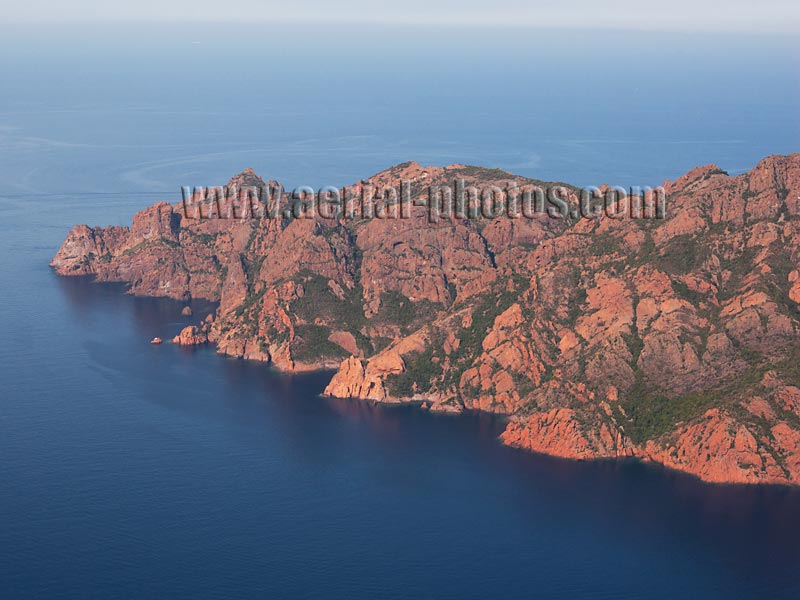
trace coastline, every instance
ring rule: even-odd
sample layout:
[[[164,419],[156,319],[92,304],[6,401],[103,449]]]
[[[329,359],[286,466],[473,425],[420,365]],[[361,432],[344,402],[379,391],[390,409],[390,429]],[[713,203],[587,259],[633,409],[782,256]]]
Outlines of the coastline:
[[[161,202],[136,214],[131,227],[74,227],[50,264],[60,276],[94,275],[97,280],[127,282],[129,294],[186,301],[201,298],[218,303],[214,313],[175,336],[180,345],[213,344],[218,354],[257,361],[287,373],[336,369],[325,394],[391,404],[417,404],[427,411],[451,413],[476,410],[508,418],[502,444],[575,460],[634,457],[717,483],[800,484],[800,386],[793,360],[798,338],[799,271],[792,258],[799,237],[800,155],[767,157],[748,173],[732,177],[714,165],[699,167],[664,185],[671,209],[665,220],[641,223],[629,219],[529,220],[430,223],[424,206],[408,220],[315,221],[311,220],[186,219],[175,207]],[[373,176],[377,184],[416,178],[427,183],[467,174],[477,182],[519,182],[511,173],[458,165],[433,168],[407,162]],[[233,187],[264,182],[249,169],[231,180]],[[717,195],[726,213],[707,201]]]
[[[722,479],[709,479],[691,470],[659,459],[657,454],[648,453],[647,448],[631,447],[629,452],[612,456],[587,454],[579,455],[569,449],[558,451],[564,445],[551,450],[545,447],[535,449],[514,438],[507,428],[513,421],[513,416],[493,413],[476,409],[442,409],[440,405],[423,396],[408,398],[388,398],[380,400],[353,396],[338,396],[322,392],[320,398],[341,398],[388,408],[397,407],[410,407],[423,413],[456,418],[463,415],[474,414],[490,415],[504,426],[504,430],[494,439],[503,446],[528,454],[534,454],[571,462],[601,462],[614,463],[622,461],[632,461],[644,465],[682,474],[707,485],[756,487],[761,486],[795,488],[799,486],[783,481],[734,481]],[[331,377],[326,388],[337,373],[340,366],[326,361],[310,364],[296,364],[290,369],[259,358],[232,355],[219,352],[214,341],[189,346],[177,344],[174,345],[190,350],[196,347],[206,347],[213,350],[218,356],[232,360],[244,360],[287,375],[318,374],[329,373]],[[86,277],[93,285],[106,282],[96,282],[90,277]],[[167,299],[179,305],[184,305],[180,300]],[[134,298],[153,298],[149,296],[134,296]],[[121,293],[131,295],[127,292],[120,290]]]

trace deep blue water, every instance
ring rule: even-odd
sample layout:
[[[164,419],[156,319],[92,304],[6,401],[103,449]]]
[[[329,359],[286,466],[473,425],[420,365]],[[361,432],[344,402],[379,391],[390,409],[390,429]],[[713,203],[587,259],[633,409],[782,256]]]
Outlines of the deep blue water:
[[[341,598],[791,598],[800,596],[800,490],[770,487],[709,486],[682,475],[634,463],[573,463],[505,449],[495,441],[502,424],[484,416],[450,417],[318,397],[329,375],[283,376],[262,366],[218,357],[209,349],[190,351],[147,343],[152,336],[170,337],[188,321],[174,302],[126,297],[120,287],[54,277],[46,265],[72,223],[126,223],[137,209],[157,199],[176,200],[180,184],[218,183],[247,165],[290,185],[347,183],[403,159],[432,163],[466,162],[505,167],[526,175],[582,183],[657,183],[698,163],[715,162],[735,173],[748,168],[765,154],[798,150],[798,61],[789,39],[624,34],[608,43],[597,33],[417,31],[327,32],[297,37],[277,30],[162,29],[5,32],[0,37],[0,307],[0,598],[210,597]],[[210,307],[195,305],[197,319]]]

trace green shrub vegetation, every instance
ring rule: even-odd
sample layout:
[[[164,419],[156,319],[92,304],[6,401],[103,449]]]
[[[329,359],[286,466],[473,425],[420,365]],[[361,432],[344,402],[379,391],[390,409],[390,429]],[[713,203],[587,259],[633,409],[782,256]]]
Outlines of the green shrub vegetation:
[[[637,384],[622,404],[626,417],[618,415],[620,422],[625,423],[625,431],[635,443],[639,444],[651,439],[659,437],[674,429],[676,422],[689,421],[700,416],[706,410],[719,402],[722,393],[718,391],[700,391],[673,398],[669,398],[663,395],[649,392]]]
[[[442,309],[442,305],[425,299],[413,302],[407,297],[399,292],[393,290],[389,290],[382,293],[380,307],[373,320],[399,326],[401,330],[407,332],[425,323],[432,321]]]
[[[345,358],[348,354],[345,350],[336,344],[328,340],[331,330],[327,327],[307,324],[296,326],[295,331],[296,336],[291,349],[293,358],[301,362],[309,362],[320,359],[327,358]]]
[[[675,397],[670,397],[649,388],[645,385],[641,371],[636,370],[636,382],[620,404],[625,413],[616,415],[620,422],[625,424],[625,430],[635,443],[642,443],[648,440],[657,438],[673,430],[677,422],[687,422],[699,417],[709,408],[725,405],[729,407],[735,406],[735,400],[747,390],[758,384],[767,370],[775,367],[790,383],[794,377],[800,378],[800,369],[795,361],[788,360],[776,366],[765,365],[759,355],[753,353],[745,358],[751,366],[734,381],[716,387],[699,390]]]
[[[387,388],[392,395],[399,397],[409,397],[417,393],[424,393],[431,390],[432,381],[441,376],[442,368],[439,360],[434,360],[434,347],[429,347],[423,352],[407,355],[404,359],[406,369],[403,373],[390,375],[386,379]]]
[[[661,254],[655,258],[655,265],[669,274],[686,274],[702,265],[710,254],[709,246],[690,234],[684,234],[673,237],[665,246]]]
[[[344,299],[338,297],[332,290],[328,284],[328,280],[318,274],[308,270],[302,270],[294,277],[295,281],[301,284],[304,289],[304,295],[291,303],[292,312],[304,320],[312,322],[317,318],[321,318],[335,326],[354,331],[359,329],[365,320],[361,303],[361,286],[355,286],[351,291],[342,285]]]

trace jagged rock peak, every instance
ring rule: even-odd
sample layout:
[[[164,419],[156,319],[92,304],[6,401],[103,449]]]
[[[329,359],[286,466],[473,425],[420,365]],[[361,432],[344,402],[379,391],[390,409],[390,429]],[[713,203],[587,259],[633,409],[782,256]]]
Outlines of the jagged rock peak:
[[[240,188],[243,187],[258,187],[264,185],[264,181],[253,169],[248,167],[238,174],[234,176],[229,180],[227,185],[231,187],[235,186]]]

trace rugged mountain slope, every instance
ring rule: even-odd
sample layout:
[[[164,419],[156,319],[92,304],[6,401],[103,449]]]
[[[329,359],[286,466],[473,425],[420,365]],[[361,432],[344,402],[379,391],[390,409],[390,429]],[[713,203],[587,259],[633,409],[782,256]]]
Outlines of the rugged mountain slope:
[[[129,281],[132,294],[207,299],[221,303],[207,335],[221,353],[272,362],[279,368],[291,370],[338,366],[326,393],[385,402],[419,402],[437,411],[483,410],[510,416],[502,439],[507,444],[571,458],[637,456],[689,472],[711,482],[800,482],[800,155],[766,157],[750,172],[732,178],[713,165],[695,169],[673,182],[668,182],[666,219],[554,219],[542,214],[534,218],[428,219],[424,188],[430,184],[450,184],[455,177],[484,186],[530,183],[505,172],[458,165],[442,168],[405,163],[371,177],[375,186],[411,179],[413,194],[422,200],[407,219],[186,219],[179,208],[160,203],[139,213],[130,228],[73,228],[51,264],[62,275],[93,275],[100,281]],[[260,183],[249,170],[233,183]]]

